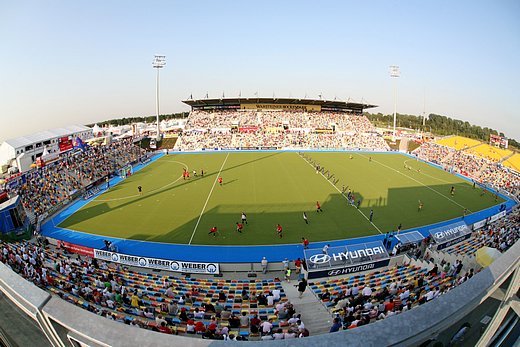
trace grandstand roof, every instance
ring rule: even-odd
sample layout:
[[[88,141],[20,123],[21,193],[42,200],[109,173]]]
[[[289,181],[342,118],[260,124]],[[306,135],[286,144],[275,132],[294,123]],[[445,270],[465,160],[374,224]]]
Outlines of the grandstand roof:
[[[11,139],[5,141],[5,143],[15,148],[19,148],[50,139],[63,136],[67,136],[76,133],[90,130],[91,128],[81,125],[71,125],[67,126],[38,132],[32,134]]]
[[[195,109],[230,108],[241,108],[241,105],[258,105],[262,104],[267,105],[294,105],[317,106],[322,109],[329,110],[349,111],[359,113],[365,109],[377,107],[377,105],[347,101],[314,99],[279,98],[216,98],[214,99],[203,99],[193,100],[195,99],[184,100],[183,102]]]

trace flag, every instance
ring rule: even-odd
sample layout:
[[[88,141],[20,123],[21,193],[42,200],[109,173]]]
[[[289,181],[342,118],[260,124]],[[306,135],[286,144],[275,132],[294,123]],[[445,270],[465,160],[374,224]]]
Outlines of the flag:
[[[75,145],[74,148],[78,148],[84,151],[88,148],[88,145],[84,143],[81,139],[82,138],[76,137],[75,141]]]

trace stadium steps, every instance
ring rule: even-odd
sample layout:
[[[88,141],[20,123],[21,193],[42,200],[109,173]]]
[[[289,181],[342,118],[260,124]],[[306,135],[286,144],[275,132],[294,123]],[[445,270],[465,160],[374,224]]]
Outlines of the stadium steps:
[[[296,287],[298,283],[295,281],[288,282],[284,281],[281,284],[288,299],[293,305],[297,313],[301,315],[302,322],[304,323],[306,328],[309,330],[311,335],[316,335],[326,333],[328,332],[332,323],[332,316],[325,307],[308,286],[301,299],[299,297],[299,293]]]
[[[442,159],[441,162],[441,163],[448,162],[450,161],[452,156],[453,156],[455,152],[451,151],[450,151],[447,156]]]
[[[486,171],[489,165],[487,161],[484,161],[484,163],[479,170],[475,176],[477,177],[481,177],[482,173]]]
[[[430,270],[434,267],[434,264],[431,262],[426,261],[421,259],[416,259],[412,258],[405,254],[405,256],[404,254],[405,259],[404,263],[408,264],[412,266],[416,266],[421,268],[425,268],[429,271]]]
[[[472,268],[476,270],[482,267],[476,262],[476,258],[472,255],[468,255],[455,253],[450,253],[443,251],[442,252],[432,251],[432,256],[439,265],[442,260],[451,264],[455,264],[456,260],[461,260],[463,264],[463,270],[468,270]]]
[[[235,134],[232,135],[231,143],[231,147],[235,147],[238,146],[237,143],[237,135]]]
[[[501,163],[502,163],[514,156],[517,153],[515,152],[514,152],[509,155],[503,158],[498,162]]]
[[[476,144],[472,146],[463,148],[464,149],[457,150],[460,151],[465,151],[482,145],[482,143],[477,143],[479,144]]]

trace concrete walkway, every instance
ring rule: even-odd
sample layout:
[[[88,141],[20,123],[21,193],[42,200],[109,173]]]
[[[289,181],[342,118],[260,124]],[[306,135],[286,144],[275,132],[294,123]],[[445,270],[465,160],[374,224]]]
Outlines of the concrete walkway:
[[[332,316],[308,286],[301,299],[297,288],[298,281],[294,280],[289,281],[291,282],[283,281],[281,283],[287,298],[293,305],[297,314],[301,314],[301,318],[306,327],[309,331],[311,335],[316,335],[326,333],[328,332],[332,323]]]

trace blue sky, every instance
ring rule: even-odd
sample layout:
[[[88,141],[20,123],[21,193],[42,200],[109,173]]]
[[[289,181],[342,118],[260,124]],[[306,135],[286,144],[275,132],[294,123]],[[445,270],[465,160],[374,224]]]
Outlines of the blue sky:
[[[85,124],[117,117],[155,114],[155,71],[150,67],[155,53],[167,55],[167,65],[161,72],[161,114],[189,110],[179,101],[188,97],[203,98],[207,91],[210,97],[225,96],[252,96],[257,91],[262,96],[317,97],[362,100],[379,105],[375,112],[393,113],[393,81],[389,76],[388,65],[400,65],[402,75],[398,80],[398,113],[421,114],[426,99],[426,112],[441,114],[494,128],[520,141],[519,101],[520,61],[520,2],[516,1],[253,1],[42,1],[0,1],[0,141],[36,131],[69,124]]]

